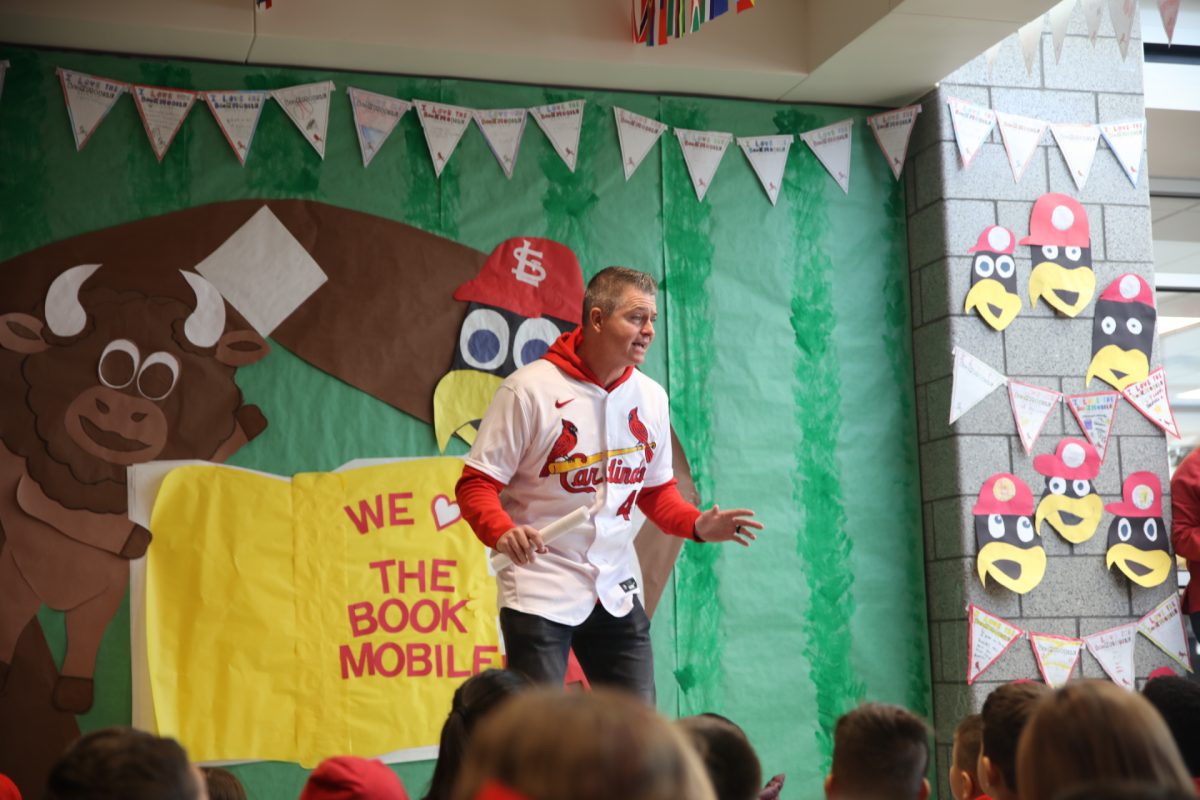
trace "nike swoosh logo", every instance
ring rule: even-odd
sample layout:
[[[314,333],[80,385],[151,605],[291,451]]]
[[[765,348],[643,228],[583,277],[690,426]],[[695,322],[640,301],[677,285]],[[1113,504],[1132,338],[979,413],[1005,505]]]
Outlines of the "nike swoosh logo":
[[[576,398],[571,398],[566,400],[560,401],[555,401],[555,405],[556,409],[560,409],[566,405],[574,400]]]

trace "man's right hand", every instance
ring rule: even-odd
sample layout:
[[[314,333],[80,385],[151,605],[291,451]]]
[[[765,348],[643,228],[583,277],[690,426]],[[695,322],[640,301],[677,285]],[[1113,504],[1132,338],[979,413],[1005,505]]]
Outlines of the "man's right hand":
[[[506,531],[497,542],[495,549],[510,558],[514,564],[523,565],[534,561],[534,553],[544,553],[548,552],[540,533],[537,529],[527,525],[520,525]]]

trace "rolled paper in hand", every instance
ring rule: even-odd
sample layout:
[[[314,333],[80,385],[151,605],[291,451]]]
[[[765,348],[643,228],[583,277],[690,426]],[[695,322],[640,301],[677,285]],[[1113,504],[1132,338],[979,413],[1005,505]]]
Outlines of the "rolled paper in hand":
[[[584,506],[578,508],[566,515],[548,524],[540,531],[544,544],[548,545],[558,537],[589,521],[592,515],[592,508]],[[514,564],[508,556],[497,551],[491,557],[491,562],[493,569],[497,573]]]

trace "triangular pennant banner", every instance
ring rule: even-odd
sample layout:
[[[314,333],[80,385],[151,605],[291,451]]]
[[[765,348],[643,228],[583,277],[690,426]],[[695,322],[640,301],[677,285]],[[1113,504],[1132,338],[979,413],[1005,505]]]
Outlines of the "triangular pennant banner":
[[[1076,4],[1076,0],[1063,0],[1059,4],[1052,8],[1046,15],[1051,28],[1056,64],[1060,62],[1062,49],[1066,34],[1071,14]]]
[[[1051,123],[1050,127],[1054,138],[1061,152],[1078,190],[1082,190],[1088,178],[1095,155],[1100,134],[1100,128],[1094,124]]]
[[[1059,688],[1068,682],[1075,668],[1084,644],[1082,639],[1030,632],[1029,636],[1033,652],[1044,681],[1052,688]]]
[[[418,100],[413,100],[415,105],[424,133],[436,174],[439,178],[472,118],[472,110],[462,107]]]
[[[1020,438],[1027,454],[1031,453],[1034,446],[1051,413],[1063,396],[1061,392],[1028,384],[1014,380],[1009,380],[1010,402]]]
[[[1049,124],[1041,120],[1002,112],[996,112],[997,121],[1015,182],[1019,183],[1036,150]]]
[[[1137,622],[1124,625],[1082,637],[1088,650],[1101,666],[1113,682],[1125,689],[1133,690],[1135,686],[1134,677],[1134,648],[1137,631]]]
[[[330,100],[335,85],[331,80],[273,90],[270,94],[280,105],[323,160],[325,152]]]
[[[627,182],[668,126],[651,118],[636,114],[618,107],[614,108],[625,178]]]
[[[0,98],[2,98],[6,72],[11,63],[7,60],[0,60]]]
[[[1124,389],[1123,393],[1127,400],[1152,423],[1177,438],[1181,438],[1169,401],[1165,370],[1162,366],[1150,372],[1144,381],[1131,384]]]
[[[800,134],[801,139],[805,142],[842,189],[848,195],[850,175],[851,145],[853,119],[847,119],[822,128]]]
[[[1188,671],[1192,671],[1187,639],[1178,592],[1172,591],[1170,595],[1151,611],[1141,618],[1138,623],[1138,630],[1175,661]]]
[[[1136,186],[1138,182],[1139,172],[1143,151],[1145,127],[1145,119],[1099,125],[1101,133],[1131,182]]]
[[[1168,45],[1172,44],[1180,5],[1180,0],[1157,0],[1157,4],[1160,15],[1168,40]]]
[[[917,104],[871,116],[866,119],[882,152],[887,160],[896,180],[900,178],[911,135],[917,116],[921,110],[921,106]]]
[[[987,139],[996,123],[996,114],[991,109],[973,104],[950,96],[947,101],[950,109],[952,125],[964,169],[969,167]]]
[[[737,142],[749,161],[772,204],[776,204],[786,166],[787,156],[794,138],[791,134],[751,137],[739,137]]]
[[[1032,74],[1034,65],[1039,49],[1041,37],[1045,21],[1043,16],[1040,15],[1035,19],[1018,29],[1018,33],[1027,74]]]
[[[364,167],[368,166],[401,119],[412,106],[408,101],[348,86],[348,92]]]
[[[981,360],[960,348],[955,347],[953,351],[954,362],[949,424],[954,422],[995,390],[1006,383],[1006,377]]]
[[[122,94],[128,90],[128,84],[109,80],[105,78],[64,69],[58,69],[77,150],[82,150],[91,136]]]
[[[1094,47],[1102,19],[1105,0],[1081,0],[1081,6],[1083,10],[1086,25],[1091,43]]]
[[[268,95],[267,91],[216,91],[204,93],[204,98],[229,144],[242,164],[246,162],[261,114]]]
[[[698,199],[703,200],[724,154],[733,137],[731,133],[682,129],[676,127],[675,131]]]
[[[1086,438],[1096,449],[1103,463],[1110,438],[1119,394],[1114,391],[1070,395],[1066,396],[1066,402]]]
[[[529,109],[539,126],[550,141],[552,145],[572,173],[575,171],[581,129],[586,101],[581,99],[541,106]]]
[[[1134,17],[1138,12],[1138,3],[1133,0],[1109,0],[1108,4],[1111,20],[1123,61],[1127,58]]]
[[[511,179],[518,154],[521,140],[526,123],[527,113],[525,108],[475,110],[474,117],[486,141],[507,177]]]
[[[969,621],[969,656],[967,682],[970,685],[985,671],[1023,634],[1022,630],[972,604],[968,607]]]
[[[196,99],[196,92],[138,85],[133,85],[133,94],[136,106],[153,149],[160,163],[191,109]]]

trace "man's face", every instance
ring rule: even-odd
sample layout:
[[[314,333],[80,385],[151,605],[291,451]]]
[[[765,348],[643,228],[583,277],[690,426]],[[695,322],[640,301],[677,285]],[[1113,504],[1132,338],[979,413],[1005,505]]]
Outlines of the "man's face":
[[[597,339],[606,353],[615,361],[619,360],[624,366],[644,364],[646,354],[655,334],[654,325],[657,318],[656,296],[644,293],[631,286],[627,286],[614,312],[600,320],[600,328]]]

